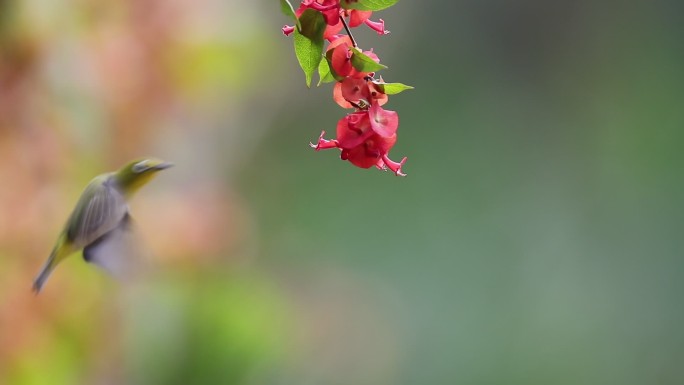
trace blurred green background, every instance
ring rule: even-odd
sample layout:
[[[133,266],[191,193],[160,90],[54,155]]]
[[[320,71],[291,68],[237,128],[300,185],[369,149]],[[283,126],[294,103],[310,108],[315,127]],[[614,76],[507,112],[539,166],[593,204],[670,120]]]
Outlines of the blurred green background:
[[[556,1],[405,1],[377,15],[393,33],[382,38],[360,27],[356,37],[363,48],[373,48],[389,67],[382,77],[416,86],[415,90],[392,97],[386,108],[400,112],[399,139],[390,157],[408,156],[405,179],[341,162],[336,151],[315,153],[306,146],[324,129],[331,132],[345,112],[332,102],[330,86],[307,90],[288,39],[279,30],[288,21],[275,1],[97,0],[2,0],[0,6],[0,382],[4,384],[503,384],[681,384],[684,379],[684,236],[683,126],[684,122],[684,3],[675,1],[636,2]],[[147,153],[178,164],[138,194],[131,208],[153,257],[156,272],[144,282],[119,284],[75,256],[59,267],[40,296],[32,296],[30,284],[85,184],[95,175]]]

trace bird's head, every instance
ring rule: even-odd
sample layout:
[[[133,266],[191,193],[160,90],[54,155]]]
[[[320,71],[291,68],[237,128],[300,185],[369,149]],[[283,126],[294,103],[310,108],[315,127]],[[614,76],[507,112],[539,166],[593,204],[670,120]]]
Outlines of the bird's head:
[[[154,158],[137,159],[129,163],[120,169],[115,174],[117,184],[124,194],[129,195],[133,193],[148,182],[160,171],[173,166],[173,164]]]

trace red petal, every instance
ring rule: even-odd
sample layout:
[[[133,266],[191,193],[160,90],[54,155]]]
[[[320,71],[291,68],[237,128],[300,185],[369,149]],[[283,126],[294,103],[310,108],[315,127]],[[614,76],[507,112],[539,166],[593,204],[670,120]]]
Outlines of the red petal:
[[[386,154],[382,156],[382,160],[388,168],[398,176],[406,176],[406,174],[401,171],[401,168],[406,161],[407,161],[407,157],[404,157],[399,163],[395,162],[388,158],[387,154]]]
[[[380,60],[378,56],[374,53],[372,49],[368,51],[363,51],[364,54],[373,60],[377,63],[380,63]]]
[[[369,168],[374,166],[381,158],[379,153],[371,154],[368,153],[364,145],[360,145],[352,149],[343,151],[344,155],[343,159],[349,161],[356,166],[360,168]]]
[[[380,91],[379,86],[373,82],[368,83],[371,101],[371,104],[375,103],[381,106],[387,103],[388,101],[388,95],[387,95]]]
[[[338,147],[346,149],[351,149],[360,145],[371,136],[375,133],[370,127],[370,123],[367,111],[351,113],[338,121],[337,130],[337,135]]]
[[[290,34],[294,32],[295,28],[296,27],[292,26],[285,25],[284,27],[283,25],[282,31],[285,36],[289,36]]]
[[[358,79],[349,77],[344,79],[341,83],[341,91],[343,98],[350,102],[357,103],[362,99],[369,102],[370,96],[369,88],[367,83],[369,83],[364,79]]]
[[[325,136],[325,131],[322,131],[319,137],[318,141],[316,145],[310,142],[309,145],[311,147],[318,151],[322,149],[337,148],[338,144],[337,140],[327,140],[323,139],[324,134]]]
[[[340,32],[343,27],[343,24],[339,20],[339,18],[337,23],[332,25],[328,25],[325,30],[323,35],[324,39],[329,39],[333,36]]]
[[[389,137],[382,137],[376,134],[372,137],[374,145],[374,148],[382,154],[387,154],[395,144],[397,140],[397,135],[395,134]]]
[[[351,40],[348,35],[333,35],[327,39],[331,42],[328,46],[327,51],[328,51],[335,48],[341,44],[346,44],[346,46],[351,47],[352,45]]]
[[[363,168],[369,168],[378,165],[384,158],[389,150],[396,143],[396,135],[389,138],[384,138],[377,135],[372,135],[365,140],[362,144],[344,151],[346,159],[358,167]]]
[[[360,25],[366,21],[371,15],[372,11],[351,10],[350,13],[349,23],[349,27],[356,27]]]
[[[351,55],[349,51],[349,47],[342,44],[334,48],[332,55],[331,63],[334,70],[337,75],[344,77],[348,76],[353,69],[350,59]]]
[[[386,138],[396,134],[399,122],[398,115],[395,111],[384,110],[377,103],[373,103],[369,109],[370,121],[372,129],[379,135]]]
[[[390,32],[384,29],[384,20],[379,18],[379,22],[376,22],[368,19],[364,21],[364,23],[379,34],[382,35],[389,34]]]
[[[322,3],[316,2],[312,2],[308,3],[308,7],[316,10],[322,13],[328,25],[333,25],[339,22],[340,12],[340,5],[338,0],[327,0]]]
[[[343,97],[342,92],[342,86],[340,82],[336,83],[333,89],[333,98],[335,102],[343,108],[348,109],[354,107]]]

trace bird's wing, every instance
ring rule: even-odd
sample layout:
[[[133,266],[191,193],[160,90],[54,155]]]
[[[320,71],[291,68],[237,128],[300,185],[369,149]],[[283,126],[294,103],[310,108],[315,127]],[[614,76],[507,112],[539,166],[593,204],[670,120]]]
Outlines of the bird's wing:
[[[140,241],[136,238],[132,220],[127,213],[116,227],[93,242],[85,247],[83,251],[83,256],[86,261],[94,264],[102,268],[117,278],[124,279],[131,278],[144,270],[144,264],[145,260],[142,254],[143,249]]]
[[[67,238],[76,245],[82,247],[91,243],[116,227],[127,213],[128,208],[125,200],[121,193],[114,186],[111,175],[102,175],[94,179],[85,189],[67,223]]]

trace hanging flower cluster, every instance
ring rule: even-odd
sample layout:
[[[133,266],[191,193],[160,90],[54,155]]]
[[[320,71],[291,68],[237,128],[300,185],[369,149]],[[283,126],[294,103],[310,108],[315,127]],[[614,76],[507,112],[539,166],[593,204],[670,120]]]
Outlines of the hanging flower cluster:
[[[400,83],[387,83],[380,77],[376,78],[376,72],[387,67],[380,63],[380,59],[372,50],[364,51],[358,47],[350,28],[366,25],[381,35],[387,34],[383,20],[371,21],[372,12],[394,5],[398,0],[303,0],[296,11],[288,0],[280,0],[283,12],[294,19],[296,24],[292,26],[285,25],[282,30],[285,35],[294,34],[294,44],[296,56],[305,74],[307,86],[311,84],[313,73],[317,71],[320,79],[318,85],[334,81],[333,100],[344,109],[355,109],[337,122],[335,139],[324,139],[325,131],[322,132],[316,144],[309,144],[316,150],[335,148],[341,149],[341,158],[360,168],[376,167],[383,170],[389,169],[398,176],[405,176],[401,169],[407,157],[398,162],[393,161],[387,156],[397,140],[398,114],[394,111],[386,110],[381,107],[388,101],[388,96],[413,88]],[[338,33],[346,31],[346,35]]]

